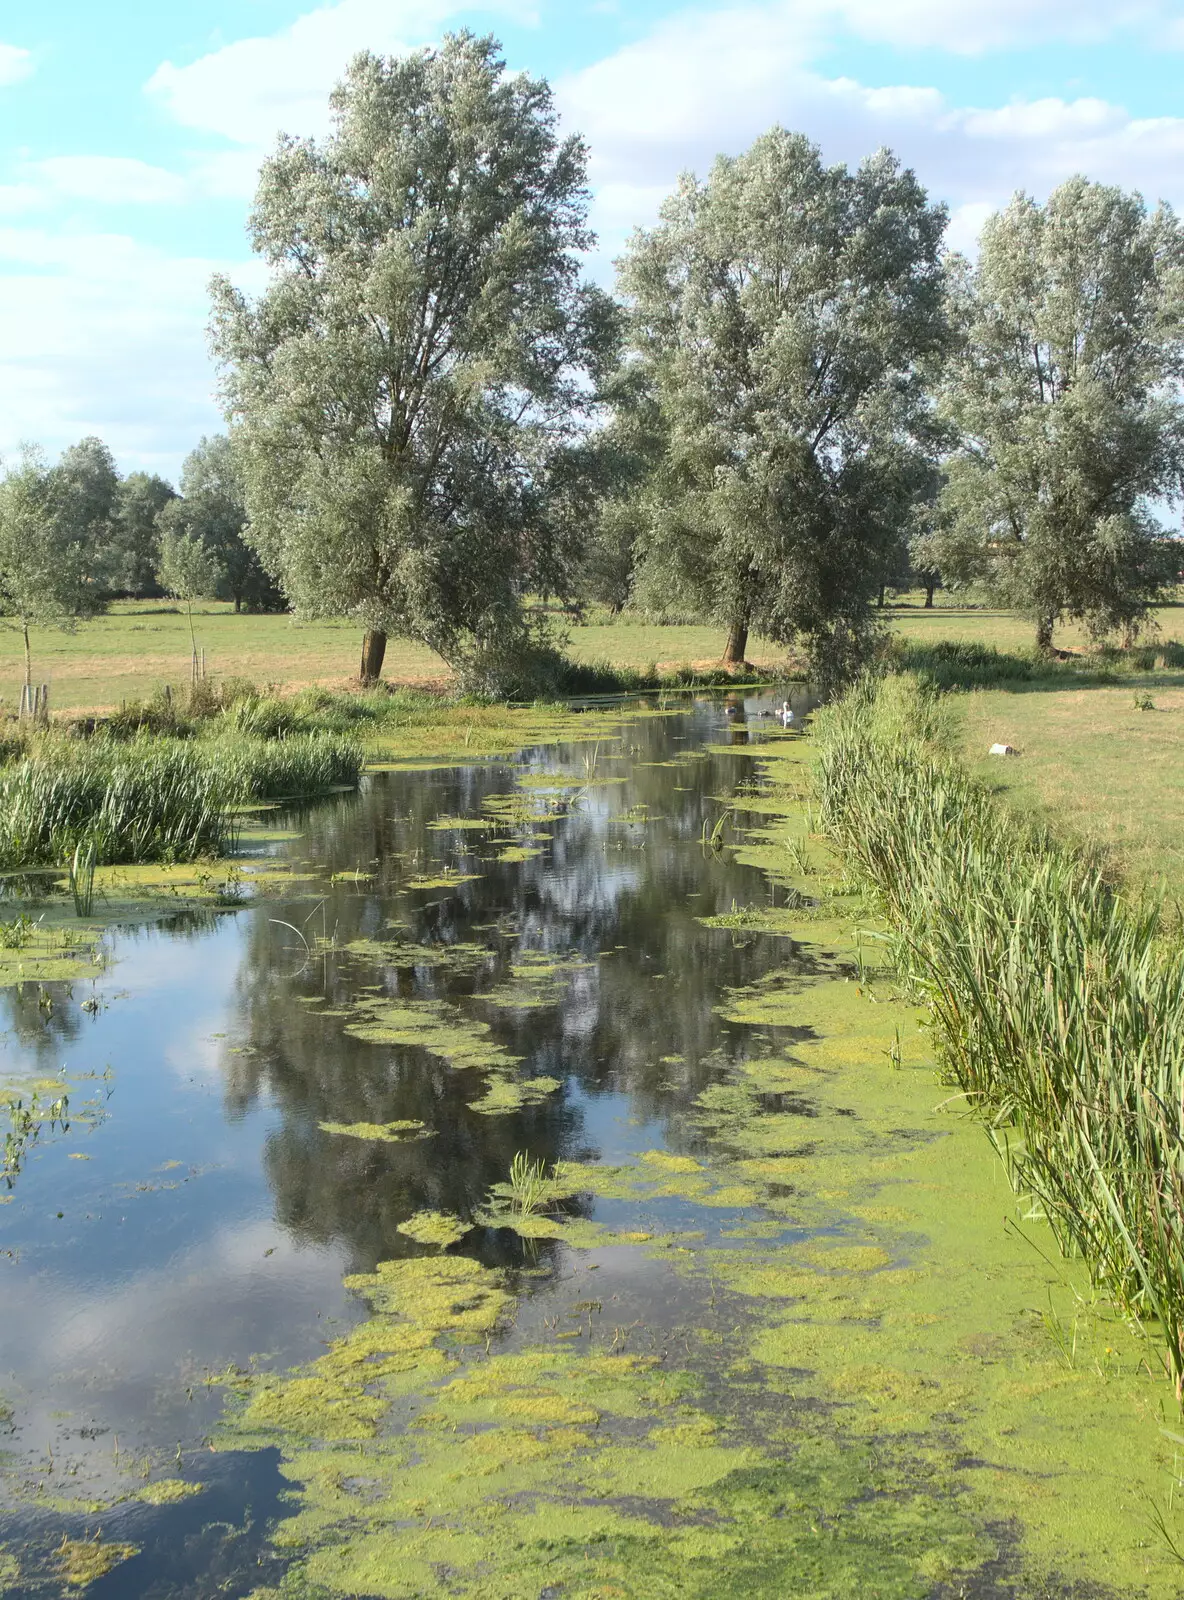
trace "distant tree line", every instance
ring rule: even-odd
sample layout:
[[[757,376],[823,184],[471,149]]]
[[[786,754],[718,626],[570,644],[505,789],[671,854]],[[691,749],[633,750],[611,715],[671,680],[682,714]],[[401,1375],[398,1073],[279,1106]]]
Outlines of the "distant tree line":
[[[286,609],[285,598],[244,536],[247,517],[244,494],[227,435],[204,438],[184,461],[179,492],[161,476],[137,471],[121,477],[108,446],[91,436],[66,449],[52,466],[36,449],[26,449],[0,482],[0,614],[15,622],[24,632],[26,680],[31,676],[30,626],[50,621],[68,626],[99,611],[112,599],[174,596],[183,599],[219,598],[251,612]]]
[[[269,286],[254,299],[215,278],[211,330],[229,431],[188,458],[179,496],[158,478],[118,476],[98,441],[85,440],[51,469],[32,457],[13,469],[0,492],[0,606],[15,616],[52,592],[57,611],[79,614],[99,596],[213,582],[239,605],[356,618],[365,631],[360,676],[377,679],[390,632],[420,639],[452,663],[467,686],[499,693],[546,689],[562,664],[534,601],[586,601],[714,621],[726,633],[725,662],[742,663],[751,631],[804,651],[822,681],[841,681],[869,657],[887,589],[973,584],[1032,618],[1037,647],[1049,650],[1059,621],[1131,640],[1179,577],[1181,547],[1162,519],[1184,484],[1184,234],[1171,210],[1076,177],[1040,204],[1022,193],[985,227],[975,263],[946,248],[947,213],[886,150],[857,167],[827,166],[807,138],[776,128],[699,179],[688,174],[620,260],[615,295],[586,282],[588,152],[578,136],[561,136],[548,83],[507,73],[496,41],[463,33],[395,61],[360,54],[331,98],[332,130],[324,140],[283,138],[261,170],[249,237],[270,268]]]

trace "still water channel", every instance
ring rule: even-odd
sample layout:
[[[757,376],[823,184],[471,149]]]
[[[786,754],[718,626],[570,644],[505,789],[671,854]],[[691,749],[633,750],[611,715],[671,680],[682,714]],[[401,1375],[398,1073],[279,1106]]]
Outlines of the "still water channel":
[[[64,1538],[120,1541],[136,1550],[85,1590],[95,1598],[246,1596],[281,1581],[288,1559],[271,1536],[292,1507],[278,1449],[211,1445],[238,1373],[280,1371],[314,1359],[371,1313],[344,1278],[438,1252],[399,1229],[422,1211],[477,1218],[516,1155],[629,1168],[673,1153],[692,1170],[710,1143],[700,1109],[746,1060],[767,1055],[778,1028],[722,1002],[739,991],[759,996],[769,973],[853,981],[856,959],[823,922],[803,941],[743,926],[743,909],[803,903],[742,852],[705,843],[729,799],[751,800],[754,744],[781,739],[768,699],[739,707],[705,699],[671,715],[628,714],[601,741],[526,749],[511,761],[372,773],[358,791],[281,820],[254,851],[294,863],[290,895],[117,932],[111,965],[98,981],[3,990],[2,1084],[69,1087],[70,1126],[42,1127],[0,1208],[0,1444],[6,1469],[0,1525],[0,1594],[39,1598],[67,1593],[56,1551]],[[450,1253],[500,1270],[519,1307],[485,1347],[515,1351],[554,1333],[700,1371],[699,1405],[720,1404],[726,1375],[705,1365],[686,1331],[719,1322],[721,1340],[750,1315],[721,1276],[688,1271],[618,1237],[593,1253],[479,1224]],[[635,1192],[590,1189],[565,1203],[564,1215],[669,1243],[681,1257],[725,1255],[747,1228],[771,1247],[789,1248],[837,1233],[817,1212],[762,1212],[741,1188],[702,1197],[658,1181]],[[962,1587],[929,1555],[931,1578],[898,1579],[885,1552],[902,1534],[869,1543],[867,1591],[855,1571],[822,1566],[801,1585],[749,1574],[747,1594],[1017,1595],[1014,1540],[997,1517],[988,1549],[935,1513],[933,1543],[962,1540]],[[808,1131],[818,1106],[783,1089],[752,1102]],[[635,1588],[523,1584],[522,1594],[678,1594],[675,1580]],[[389,1038],[423,1001],[437,1002],[424,1044]],[[174,1503],[151,1504],[161,1478],[203,1489]],[[887,1491],[871,1481],[834,1492],[860,1505]],[[407,1137],[363,1137],[359,1125],[406,1125]],[[1065,1580],[1040,1593],[1118,1593]],[[514,1588],[457,1589],[440,1567],[440,1592],[515,1593]],[[836,1127],[859,1108],[840,1104],[825,1113]],[[753,1401],[747,1425],[769,1434]],[[740,911],[736,928],[704,924]]]

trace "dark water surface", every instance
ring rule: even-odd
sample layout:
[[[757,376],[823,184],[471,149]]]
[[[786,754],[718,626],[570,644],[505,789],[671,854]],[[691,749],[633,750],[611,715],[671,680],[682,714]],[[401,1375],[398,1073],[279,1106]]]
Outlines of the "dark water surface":
[[[143,1551],[87,1590],[100,1597],[243,1595],[278,1573],[266,1540],[283,1484],[273,1452],[214,1454],[203,1443],[221,1410],[223,1389],[206,1381],[229,1368],[284,1367],[309,1358],[364,1313],[341,1279],[422,1250],[396,1228],[421,1209],[472,1215],[521,1150],[536,1158],[617,1161],[643,1149],[686,1150],[685,1108],[747,1045],[746,1030],[716,1015],[721,992],[787,964],[786,940],[722,937],[695,918],[770,901],[765,875],[703,846],[728,797],[751,777],[751,761],[705,747],[765,737],[773,699],[748,702],[748,719],[706,699],[673,716],[639,715],[608,740],[527,750],[509,762],[370,775],[359,792],[310,809],[272,849],[301,864],[299,894],[117,935],[112,967],[97,984],[50,984],[0,991],[4,1023],[0,1085],[59,1077],[70,1089],[70,1128],[42,1130],[0,1211],[0,1441],[10,1472],[0,1539],[26,1548],[17,1596],[60,1593],[48,1556],[64,1533],[130,1541]],[[345,1032],[358,1002],[377,997],[446,998],[524,1064],[514,1076],[558,1078],[560,1089],[507,1115],[474,1112],[486,1079],[412,1046],[366,1042]],[[623,1250],[600,1273],[623,1321],[693,1289]],[[553,1003],[513,1010],[483,999],[527,952],[578,959]],[[169,1466],[208,1491],[178,1505],[97,1507]],[[433,1137],[387,1144],[326,1133],[321,1123],[385,1122],[421,1120]],[[730,1213],[669,1199],[652,1203],[660,1226],[725,1230]],[[477,1230],[463,1247],[489,1264],[524,1265],[523,1245],[503,1230]],[[565,1267],[562,1251],[544,1246],[522,1286],[541,1303]],[[360,942],[401,939],[440,955],[396,965]],[[503,819],[490,831],[431,826],[440,819],[491,816]],[[594,1216],[612,1225],[623,1202],[598,1201]],[[457,881],[409,889],[409,879],[443,877]],[[57,1502],[69,1496],[94,1508],[70,1513]],[[498,860],[517,844],[539,853]]]

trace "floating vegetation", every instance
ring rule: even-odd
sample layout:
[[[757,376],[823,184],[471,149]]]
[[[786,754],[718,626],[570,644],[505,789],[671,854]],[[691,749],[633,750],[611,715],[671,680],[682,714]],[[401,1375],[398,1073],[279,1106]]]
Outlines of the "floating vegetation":
[[[420,1244],[438,1246],[443,1249],[460,1242],[472,1229],[472,1223],[466,1223],[451,1213],[424,1210],[416,1213],[398,1226],[396,1230]]]
[[[427,1129],[423,1122],[415,1120],[399,1120],[380,1124],[365,1122],[346,1124],[322,1120],[318,1125],[322,1131],[333,1135],[370,1141],[395,1143],[432,1137],[432,1130]]]
[[[342,946],[330,945],[362,960],[389,968],[445,967],[458,972],[475,972],[489,964],[495,953],[488,945],[470,941],[460,941],[427,945],[399,939],[393,940],[356,939]]]
[[[1018,1191],[1050,1222],[1062,1251],[1083,1254],[1095,1279],[1131,1318],[1155,1322],[1167,1369],[1184,1404],[1184,956],[1165,938],[1157,911],[1130,906],[1109,887],[1095,864],[1034,828],[1025,828],[948,756],[942,706],[913,679],[895,677],[862,687],[820,717],[819,777],[826,822],[882,895],[894,930],[899,964],[933,1013],[944,1071],[985,1117]]]
[[[82,1589],[110,1573],[117,1566],[140,1552],[133,1544],[114,1542],[103,1542],[97,1532],[93,1539],[74,1539],[64,1538],[54,1553],[55,1566],[60,1577],[70,1589]]]
[[[518,864],[542,856],[544,852],[541,846],[512,845],[504,848],[497,853],[492,859],[503,864]]]
[[[151,1506],[159,1506],[175,1504],[203,1493],[206,1486],[174,1478],[156,1480],[136,1490],[133,1498]]]
[[[467,816],[438,816],[427,824],[429,831],[452,831],[456,830],[487,831],[494,825],[490,819]]]
[[[555,956],[535,951],[523,951],[515,957],[511,977],[500,985],[481,993],[481,1000],[507,1010],[529,1010],[555,1005],[562,999],[574,974],[579,971],[591,970],[594,964],[573,955]]]
[[[435,874],[427,873],[413,875],[404,880],[402,887],[408,890],[432,890],[446,888],[450,889],[478,879],[480,874],[463,872],[446,866],[441,872]]]
[[[748,931],[784,937],[801,936],[804,917],[812,908],[811,903],[804,901],[801,905],[785,906],[733,907],[732,911],[696,918],[705,927]]]
[[[467,1105],[470,1111],[488,1116],[506,1115],[543,1102],[562,1086],[560,1080],[544,1075],[522,1080],[495,1074],[490,1077],[485,1094]]]
[[[485,1070],[514,1067],[519,1060],[493,1041],[488,1024],[465,1018],[457,1009],[437,1000],[393,1000],[381,996],[356,1001],[344,1031],[352,1036],[375,1044],[395,1044],[425,1049],[458,1069],[477,1068]]]

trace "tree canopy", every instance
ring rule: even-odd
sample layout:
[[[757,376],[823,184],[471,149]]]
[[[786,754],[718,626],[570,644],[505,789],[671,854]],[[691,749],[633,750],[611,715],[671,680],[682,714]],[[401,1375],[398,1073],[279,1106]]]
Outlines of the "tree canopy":
[[[26,684],[32,682],[30,627],[50,621],[67,627],[98,609],[100,601],[95,575],[95,525],[104,521],[98,501],[81,496],[77,503],[65,493],[79,459],[67,451],[67,474],[48,466],[39,452],[28,448],[0,482],[0,616],[10,617],[23,632]],[[93,476],[87,471],[78,474],[85,486],[93,486]],[[93,465],[96,455],[87,451],[86,467]]]
[[[1055,190],[1043,206],[1022,192],[984,227],[977,265],[964,267],[956,294],[963,344],[944,381],[944,408],[962,440],[946,465],[947,479],[926,547],[946,578],[985,580],[1000,600],[1029,614],[1036,623],[1038,645],[1048,648],[1058,618],[1080,618],[1099,636],[1119,627],[1131,636],[1181,563],[1154,514],[1154,502],[1178,495],[1184,466],[1184,414],[1178,388],[1184,369],[1184,238],[1177,218],[1164,205],[1149,213],[1140,196],[1076,177]]]
[[[257,553],[244,537],[247,515],[241,478],[228,436],[221,434],[202,438],[198,446],[186,457],[181,474],[181,497],[172,500],[160,515],[161,536],[183,534],[201,542],[218,571],[211,594],[234,601],[235,610],[274,611],[285,609],[285,598],[263,566]]]
[[[589,246],[584,146],[577,137],[560,138],[549,86],[542,80],[507,75],[494,40],[463,34],[397,61],[359,55],[332,96],[333,130],[325,141],[283,139],[262,170],[251,223],[252,244],[272,268],[270,287],[253,302],[222,279],[214,282],[213,344],[223,370],[225,405],[246,490],[250,540],[303,614],[355,616],[379,636],[393,630],[420,639],[480,682],[525,633],[520,597],[529,586],[550,593],[566,586],[570,564],[573,461],[599,376],[612,352],[615,318],[609,298],[580,281],[579,253]]]
[[[159,541],[158,518],[165,507],[176,498],[175,488],[159,475],[133,471],[120,481],[114,498],[112,540],[107,567],[108,582],[114,591],[141,597],[159,594],[156,574],[159,557]]]
[[[882,151],[854,171],[825,165],[809,140],[776,127],[739,158],[719,158],[705,182],[687,175],[663,207],[658,227],[636,235],[621,268],[621,284],[632,311],[635,344],[661,415],[666,450],[652,483],[639,584],[728,627],[727,661],[742,660],[750,627],[786,643],[801,638],[822,670],[840,673],[862,654],[869,631],[869,607],[890,557],[901,545],[933,451],[925,377],[947,342],[941,248],[946,211],[930,202],[913,174]]]

